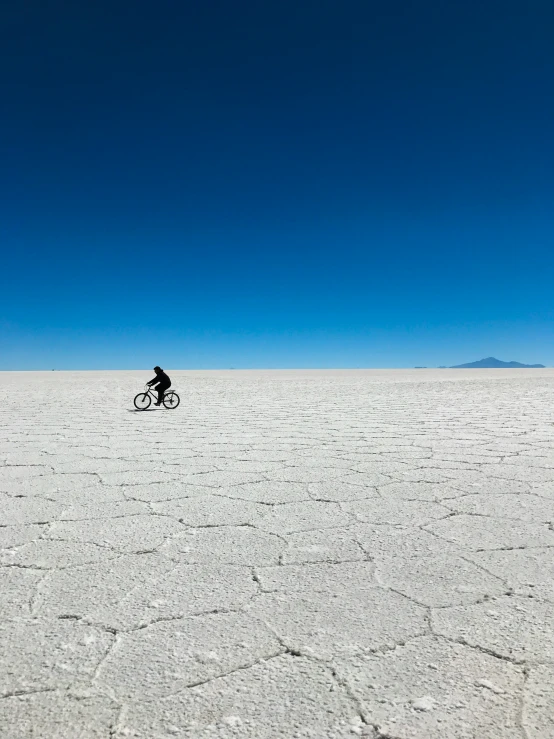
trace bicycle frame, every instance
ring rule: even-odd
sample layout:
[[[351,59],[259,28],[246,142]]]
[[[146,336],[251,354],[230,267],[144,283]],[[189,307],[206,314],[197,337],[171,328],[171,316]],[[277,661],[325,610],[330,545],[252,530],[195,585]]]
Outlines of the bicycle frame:
[[[157,400],[157,395],[158,391],[153,389],[152,386],[146,385],[145,386],[145,394],[147,394],[151,396],[154,400]],[[167,393],[171,392],[171,388],[167,388],[164,392],[164,397]]]

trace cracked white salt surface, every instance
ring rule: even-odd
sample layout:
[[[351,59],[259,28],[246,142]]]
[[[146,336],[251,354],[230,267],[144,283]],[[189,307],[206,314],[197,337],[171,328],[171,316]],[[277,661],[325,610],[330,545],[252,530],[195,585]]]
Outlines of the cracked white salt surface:
[[[436,739],[469,735],[487,739],[545,739],[554,736],[554,711],[549,697],[554,679],[554,535],[551,508],[554,473],[552,412],[554,370],[488,371],[172,372],[175,386],[188,390],[179,410],[135,414],[130,401],[145,379],[142,372],[63,373],[67,392],[60,396],[51,373],[1,373],[2,425],[0,429],[0,648],[2,655],[0,737],[59,736],[58,716],[64,716],[84,739],[109,736],[148,739],[169,733],[259,739],[283,736],[342,737],[349,733],[371,736],[375,725],[402,739]]]

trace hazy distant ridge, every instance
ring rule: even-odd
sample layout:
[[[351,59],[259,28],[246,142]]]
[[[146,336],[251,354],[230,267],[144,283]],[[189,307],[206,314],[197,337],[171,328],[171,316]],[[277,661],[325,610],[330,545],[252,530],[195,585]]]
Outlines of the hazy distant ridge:
[[[458,365],[450,368],[544,368],[545,366],[541,364],[525,364],[513,361],[505,362],[492,357],[488,357],[474,362]]]

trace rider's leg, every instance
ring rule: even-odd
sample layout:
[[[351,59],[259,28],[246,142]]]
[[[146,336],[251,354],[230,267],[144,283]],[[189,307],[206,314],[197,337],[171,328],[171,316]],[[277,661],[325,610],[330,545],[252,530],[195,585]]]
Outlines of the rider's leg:
[[[156,405],[160,405],[162,404],[164,395],[169,386],[169,385],[162,384],[158,384],[156,390],[157,388],[158,394],[158,400],[156,404]]]

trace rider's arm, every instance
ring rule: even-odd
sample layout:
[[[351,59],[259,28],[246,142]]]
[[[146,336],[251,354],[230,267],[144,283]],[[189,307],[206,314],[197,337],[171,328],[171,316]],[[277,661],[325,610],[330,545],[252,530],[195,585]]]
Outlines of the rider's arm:
[[[149,387],[157,382],[159,382],[159,378],[156,376],[154,379],[146,383]]]

